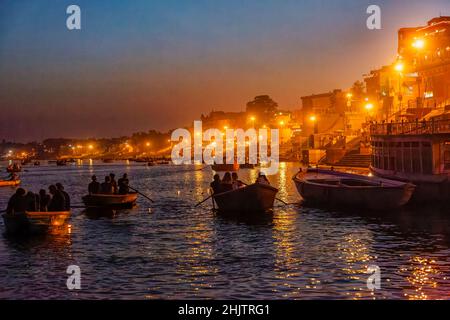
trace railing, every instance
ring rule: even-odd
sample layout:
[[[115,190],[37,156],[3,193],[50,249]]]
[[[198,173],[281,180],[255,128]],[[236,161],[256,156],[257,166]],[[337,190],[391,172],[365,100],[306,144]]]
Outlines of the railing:
[[[435,134],[450,133],[450,119],[440,120],[434,120],[432,119],[428,121],[398,122],[394,123],[371,124],[370,129],[370,135],[412,135],[431,134]]]

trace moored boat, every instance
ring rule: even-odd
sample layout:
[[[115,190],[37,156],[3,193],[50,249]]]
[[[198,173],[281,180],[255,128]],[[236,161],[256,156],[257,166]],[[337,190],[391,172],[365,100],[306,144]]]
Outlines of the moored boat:
[[[296,174],[293,178],[298,191],[304,200],[308,203],[331,207],[341,207],[364,208],[374,210],[380,210],[396,208],[404,205],[410,200],[415,188],[414,184],[360,175],[321,169],[307,169],[306,173],[300,172]]]
[[[82,200],[86,207],[109,208],[131,208],[135,205],[137,198],[137,193],[129,193],[124,195],[118,194],[93,194],[82,197]]]
[[[7,234],[20,234],[25,233],[38,234],[45,233],[63,227],[70,216],[71,212],[70,211],[52,212],[25,212],[10,214],[4,214],[2,215],[5,225]]]
[[[17,179],[15,180],[0,180],[0,187],[5,186],[16,186],[20,184],[21,182],[21,180]]]
[[[227,214],[249,214],[266,212],[273,208],[275,197],[278,191],[279,190],[267,184],[255,183],[244,187],[213,195],[213,199],[218,207],[218,211]]]

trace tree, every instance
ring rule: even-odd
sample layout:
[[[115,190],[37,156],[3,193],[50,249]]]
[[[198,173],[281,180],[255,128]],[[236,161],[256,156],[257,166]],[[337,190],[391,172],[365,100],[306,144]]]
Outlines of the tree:
[[[365,88],[364,83],[358,80],[353,85],[351,89],[351,92],[355,100],[359,100],[362,99],[365,93]]]
[[[247,103],[246,108],[247,113],[255,114],[257,116],[269,117],[271,116],[277,111],[278,105],[276,102],[271,99],[269,95],[262,95],[254,97],[254,100]]]

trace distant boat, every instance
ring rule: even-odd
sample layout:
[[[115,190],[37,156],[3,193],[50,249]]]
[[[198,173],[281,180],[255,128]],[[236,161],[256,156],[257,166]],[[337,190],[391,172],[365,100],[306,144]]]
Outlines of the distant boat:
[[[255,183],[241,188],[213,195],[213,198],[218,207],[219,212],[230,214],[250,214],[266,212],[273,208],[275,197],[278,191],[278,189],[266,184]]]
[[[40,166],[40,161],[35,161],[34,164],[34,166]]]
[[[54,212],[26,212],[11,214],[3,214],[2,217],[3,217],[7,233],[13,234],[22,233],[30,233],[34,234],[39,233],[46,233],[54,229],[61,227],[65,224],[71,213],[70,211]]]
[[[240,169],[254,169],[256,166],[256,164],[244,163],[246,164],[240,164]]]
[[[0,187],[5,186],[16,186],[20,184],[21,182],[22,181],[17,179],[15,180],[0,180]]]
[[[114,159],[106,158],[108,159],[103,159],[103,162],[106,163],[113,163],[114,161]]]
[[[57,160],[56,163],[57,166],[66,166],[67,164],[67,160],[61,159],[62,160]]]
[[[403,206],[410,200],[415,188],[414,184],[367,176],[320,169],[307,169],[306,173],[300,172],[296,174],[293,178],[298,191],[306,202],[331,207],[354,207],[378,210],[397,208]]]
[[[129,193],[124,195],[116,194],[95,194],[87,195],[82,198],[83,203],[88,207],[111,208],[131,208],[135,205],[137,198],[137,193]]]
[[[233,163],[235,164],[215,164],[211,166],[212,170],[217,171],[215,172],[228,171],[238,171],[240,167],[241,166],[237,163]]]
[[[9,165],[6,169],[7,172],[10,173],[21,172],[22,170],[22,169],[21,165],[17,164],[16,162],[15,164]]]

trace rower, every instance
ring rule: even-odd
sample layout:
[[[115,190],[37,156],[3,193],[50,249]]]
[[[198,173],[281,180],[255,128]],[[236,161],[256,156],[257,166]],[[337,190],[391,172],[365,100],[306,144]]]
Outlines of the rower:
[[[70,209],[70,197],[68,193],[64,191],[64,188],[62,184],[60,183],[56,183],[56,188],[61,192],[64,197],[65,203],[65,210],[69,211]]]
[[[89,194],[98,194],[100,191],[100,184],[97,180],[96,174],[91,177],[92,182],[88,184],[88,190]]]
[[[15,193],[11,197],[8,202],[7,209],[7,214],[13,214],[26,211],[26,205],[27,205],[25,196],[26,192],[24,188],[18,188]]]
[[[105,181],[101,184],[100,191],[103,194],[112,194],[113,192],[113,187],[111,183],[111,179],[110,176],[106,176],[105,179]]]
[[[129,192],[129,180],[127,176],[127,173],[124,173],[122,177],[118,180],[119,194],[128,194]]]
[[[52,196],[50,202],[48,206],[48,211],[55,211],[53,212],[60,211],[64,211],[65,207],[65,202],[64,195],[57,189],[55,185],[51,185],[50,187],[49,185],[49,192]]]
[[[213,180],[210,184],[211,189],[212,189],[214,194],[220,193],[221,191],[221,183],[220,176],[219,174],[215,174],[213,178]]]

